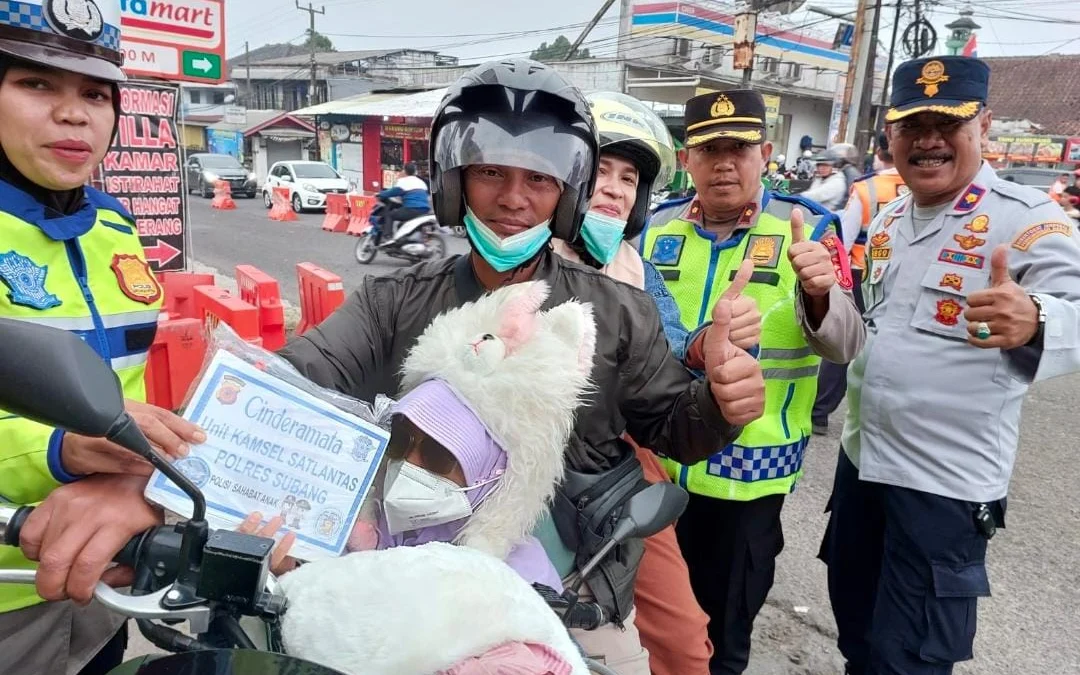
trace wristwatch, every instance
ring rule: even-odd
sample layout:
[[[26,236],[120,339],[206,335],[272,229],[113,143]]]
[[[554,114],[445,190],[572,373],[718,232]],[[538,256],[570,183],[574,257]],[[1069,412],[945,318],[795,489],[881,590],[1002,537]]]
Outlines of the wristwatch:
[[[1046,312],[1043,303],[1039,297],[1035,295],[1028,295],[1037,310],[1038,322],[1037,329],[1031,340],[1026,344],[1029,346],[1041,345],[1043,339],[1046,320]]]

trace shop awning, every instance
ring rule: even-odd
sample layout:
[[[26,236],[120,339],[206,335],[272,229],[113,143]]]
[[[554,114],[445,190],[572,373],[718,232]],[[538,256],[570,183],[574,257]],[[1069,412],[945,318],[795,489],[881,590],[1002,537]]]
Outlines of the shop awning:
[[[258,132],[258,135],[279,142],[286,142],[296,140],[310,139],[315,137],[315,133],[310,131],[300,129],[288,128],[267,128]]]

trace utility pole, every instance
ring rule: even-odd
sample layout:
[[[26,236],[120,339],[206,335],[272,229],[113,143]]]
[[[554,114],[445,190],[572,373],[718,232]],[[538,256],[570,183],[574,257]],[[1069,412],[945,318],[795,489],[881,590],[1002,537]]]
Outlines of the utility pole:
[[[315,27],[315,15],[320,14],[325,15],[325,5],[319,10],[315,10],[313,4],[309,2],[307,9],[301,6],[299,0],[296,0],[296,9],[308,12],[310,20],[309,36],[310,58],[310,80],[308,96],[308,105],[311,106],[315,104],[317,84],[317,67],[316,63],[314,38],[316,34]]]
[[[869,147],[875,132],[873,110],[873,88],[876,77],[876,62],[879,30],[882,6],[882,0],[875,0],[874,12],[865,65],[863,69],[864,75],[863,87],[856,112],[854,135],[854,141],[860,153],[860,157],[864,156]],[[885,87],[887,89],[887,77]]]
[[[891,74],[894,61],[897,37],[902,11],[902,4],[901,0],[897,0],[896,5],[896,9],[885,74],[885,84],[882,91],[878,113],[874,126],[875,132],[883,127],[885,111],[887,107],[890,86]]]
[[[252,107],[252,97],[251,72],[250,52],[249,43],[245,40],[245,56],[246,78],[246,85],[245,106],[250,109]]]
[[[741,13],[735,16],[734,27],[734,37],[733,68],[742,70],[741,88],[746,89],[752,89],[752,78],[758,14],[758,9],[761,4],[760,0],[752,3],[753,10]]]
[[[575,53],[587,36],[595,27],[599,21],[614,3],[615,0],[606,0],[571,46],[563,60],[568,61],[572,59]]]
[[[854,130],[858,122],[857,114],[853,115],[852,112],[858,110],[858,100],[862,93],[862,78],[865,74],[865,69],[859,67],[865,60],[864,51],[868,46],[868,37],[865,33],[867,6],[871,0],[859,0],[856,17],[853,42],[850,54],[848,71],[845,86],[838,132],[841,142],[850,143],[854,136]]]

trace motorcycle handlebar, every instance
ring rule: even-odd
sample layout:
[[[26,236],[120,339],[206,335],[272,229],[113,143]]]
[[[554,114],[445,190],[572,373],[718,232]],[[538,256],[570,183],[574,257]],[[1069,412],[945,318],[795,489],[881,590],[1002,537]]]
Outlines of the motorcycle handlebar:
[[[163,563],[166,569],[161,570],[166,574],[174,574],[180,548],[181,535],[169,526],[159,526],[143,532],[135,536],[114,556],[113,561],[124,566],[135,567],[142,557],[152,556],[160,570]],[[20,537],[22,528],[33,511],[34,506],[14,506],[0,504],[0,543],[16,547],[20,546]]]

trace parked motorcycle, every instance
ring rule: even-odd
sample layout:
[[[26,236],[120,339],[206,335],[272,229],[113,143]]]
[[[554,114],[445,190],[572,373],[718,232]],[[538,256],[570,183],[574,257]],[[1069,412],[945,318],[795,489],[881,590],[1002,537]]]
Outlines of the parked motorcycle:
[[[0,318],[0,408],[17,415],[86,436],[107,438],[147,460],[193,500],[192,519],[155,527],[133,538],[114,560],[136,570],[130,596],[99,582],[94,592],[97,600],[117,613],[134,618],[141,633],[157,647],[174,655],[141,657],[114,669],[113,675],[194,675],[203,673],[236,674],[340,675],[344,673],[283,653],[289,634],[282,627],[290,603],[268,566],[274,540],[228,530],[211,531],[205,519],[206,501],[200,489],[153,449],[125,408],[123,396],[114,372],[80,338],[64,330]],[[689,496],[673,483],[654,484],[632,496],[613,526],[609,538],[585,569],[596,567],[622,540],[649,537],[673,522],[684,510]],[[593,628],[604,622],[603,613],[576,601],[580,587],[538,601],[540,623],[564,632],[561,624]],[[0,544],[18,546],[20,530],[34,507],[0,505]],[[0,570],[0,583],[34,584],[35,570]],[[613,670],[584,658],[588,673],[613,675]],[[461,616],[478,616],[470,611],[470,596],[459,597]],[[158,622],[189,624],[190,635]],[[354,608],[333,614],[337,621],[347,621]],[[39,377],[48,365],[50,377]],[[505,580],[483,587],[498,588]],[[554,607],[549,621],[543,616]],[[459,547],[443,545],[448,552]]]
[[[400,224],[394,232],[392,223],[387,222],[389,212],[401,205],[399,200],[393,198],[378,200],[369,217],[370,229],[358,238],[355,249],[356,260],[361,264],[371,264],[379,251],[391,257],[403,259],[411,263],[444,257],[447,252],[447,245],[434,214],[426,214]]]

